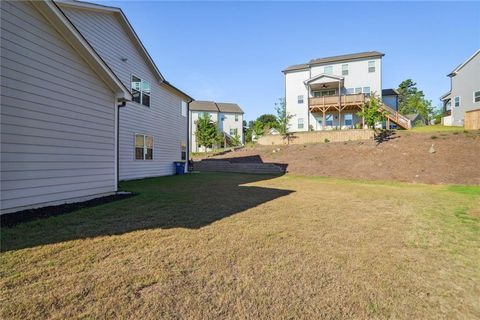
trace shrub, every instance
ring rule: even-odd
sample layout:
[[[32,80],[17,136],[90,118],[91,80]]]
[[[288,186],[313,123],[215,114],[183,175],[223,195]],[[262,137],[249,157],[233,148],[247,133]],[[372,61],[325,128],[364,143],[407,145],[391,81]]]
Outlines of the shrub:
[[[324,141],[325,143],[329,143],[331,141],[329,139],[325,138]]]

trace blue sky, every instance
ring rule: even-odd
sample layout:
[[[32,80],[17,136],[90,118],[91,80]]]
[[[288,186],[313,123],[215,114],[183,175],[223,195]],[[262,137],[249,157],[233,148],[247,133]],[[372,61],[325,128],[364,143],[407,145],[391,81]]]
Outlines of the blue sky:
[[[95,1],[103,4],[121,7],[166,79],[198,100],[213,100],[223,102],[237,102],[244,110],[246,119],[251,120],[264,113],[274,113],[274,104],[284,93],[284,78],[281,70],[291,64],[303,63],[315,58],[365,51],[376,50],[386,53],[383,59],[383,88],[397,87],[402,80],[412,78],[435,106],[439,104],[438,96],[449,90],[448,73],[480,48],[480,2],[232,2],[183,2]]]

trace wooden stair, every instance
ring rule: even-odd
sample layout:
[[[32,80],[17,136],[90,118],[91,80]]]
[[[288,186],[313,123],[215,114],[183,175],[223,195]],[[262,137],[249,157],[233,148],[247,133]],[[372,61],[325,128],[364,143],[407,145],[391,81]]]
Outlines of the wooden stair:
[[[382,111],[386,111],[385,114],[388,122],[388,120],[393,122],[404,129],[411,129],[412,125],[411,120],[397,112],[397,111],[385,104],[382,104],[381,107]]]

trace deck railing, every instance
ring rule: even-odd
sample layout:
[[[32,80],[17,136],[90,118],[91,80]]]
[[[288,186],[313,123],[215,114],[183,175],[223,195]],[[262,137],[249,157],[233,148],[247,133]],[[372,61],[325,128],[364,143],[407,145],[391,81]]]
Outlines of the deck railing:
[[[365,101],[365,94],[352,94],[350,95],[341,95],[339,100],[339,95],[332,96],[328,96],[318,97],[309,98],[309,103],[310,107],[318,107],[337,106],[340,102],[342,106],[349,105],[362,105]]]

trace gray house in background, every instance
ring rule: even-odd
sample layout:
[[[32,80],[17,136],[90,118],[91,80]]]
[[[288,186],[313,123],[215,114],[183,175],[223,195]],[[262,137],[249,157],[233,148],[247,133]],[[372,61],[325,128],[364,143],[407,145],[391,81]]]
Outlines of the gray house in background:
[[[464,126],[464,120],[465,112],[480,108],[480,48],[469,58],[452,71],[448,76],[450,78],[451,90],[439,98],[443,101],[444,111],[447,115],[442,118],[442,124],[448,126]]]
[[[128,90],[54,3],[50,1],[1,1],[1,115],[1,197],[0,208],[2,214],[29,208],[85,200],[114,193],[117,189],[117,173],[116,169],[117,153],[116,137],[118,130],[117,114],[119,105],[132,98]]]
[[[125,108],[120,108],[119,121],[119,180],[127,180],[158,176],[170,175],[175,172],[173,161],[187,160],[188,150],[188,105],[193,99],[183,92],[168,83],[160,72],[120,8],[75,1],[56,1],[58,5],[68,18],[98,53],[125,86],[131,90],[133,97],[132,101],[127,103]]]
[[[396,111],[398,111],[398,92],[394,89],[383,89],[382,92],[382,101],[387,105]]]

